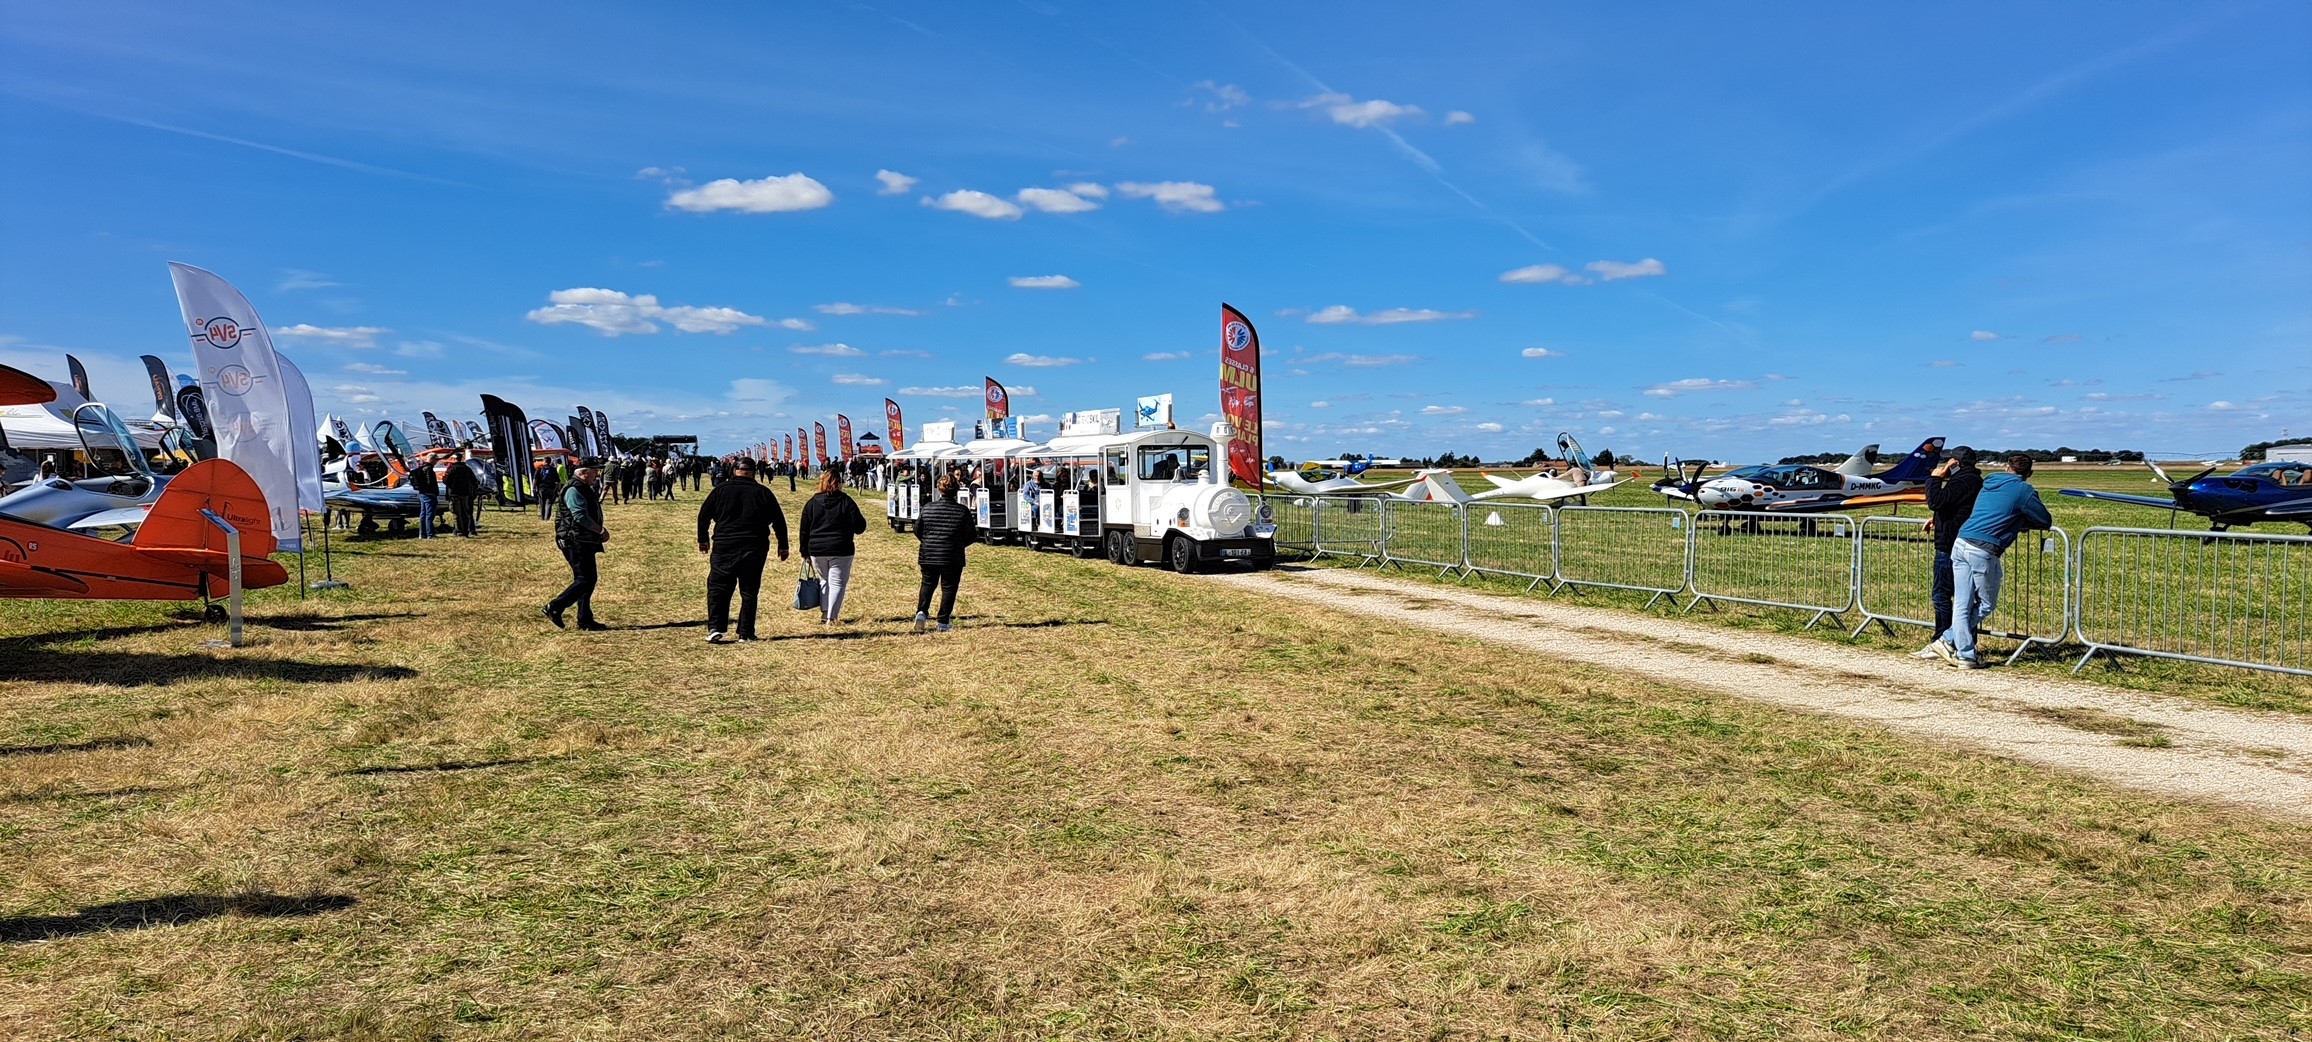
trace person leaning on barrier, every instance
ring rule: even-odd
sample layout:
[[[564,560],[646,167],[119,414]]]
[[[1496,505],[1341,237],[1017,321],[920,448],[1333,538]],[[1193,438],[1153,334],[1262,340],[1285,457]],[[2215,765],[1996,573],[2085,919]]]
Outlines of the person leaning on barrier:
[[[710,554],[707,587],[709,616],[707,641],[718,644],[727,642],[731,595],[736,591],[741,599],[735,638],[740,641],[756,640],[755,623],[761,576],[770,547],[770,536],[775,532],[778,558],[784,562],[790,555],[787,523],[772,490],[754,481],[752,460],[742,457],[734,461],[730,477],[706,496],[698,513],[697,536],[699,552]]]
[[[2017,454],[2007,457],[2004,472],[1987,476],[1967,520],[1958,532],[1953,547],[1954,606],[1969,606],[1972,610],[1955,610],[1951,628],[1934,647],[1939,655],[1960,668],[1982,668],[1975,636],[1983,621],[1995,608],[2003,577],[2001,558],[2023,531],[2052,528],[2052,520],[2036,489],[2027,482],[2034,465],[2028,456]]]
[[[574,605],[578,610],[578,629],[585,631],[607,630],[593,616],[591,597],[598,580],[598,557],[609,537],[603,517],[598,486],[600,471],[590,466],[580,466],[562,493],[560,516],[555,520],[556,543],[571,570],[572,580],[568,587],[543,609],[543,613],[558,629],[565,626],[564,612]]]
[[[1925,491],[1926,503],[1932,513],[1924,529],[1934,537],[1935,554],[1932,575],[1931,595],[1935,616],[1934,639],[1913,657],[1927,659],[1942,657],[1943,635],[1952,628],[1954,583],[1951,550],[1960,530],[1970,516],[1984,480],[1976,465],[1976,452],[1962,445],[1951,450],[1928,477]]]
[[[953,608],[965,564],[967,547],[978,538],[975,515],[955,501],[962,482],[953,470],[938,480],[936,498],[924,505],[914,527],[919,543],[918,561],[921,573],[918,606],[914,619],[915,633],[925,632],[932,598],[935,589],[941,593],[938,617],[939,632],[951,631]]]

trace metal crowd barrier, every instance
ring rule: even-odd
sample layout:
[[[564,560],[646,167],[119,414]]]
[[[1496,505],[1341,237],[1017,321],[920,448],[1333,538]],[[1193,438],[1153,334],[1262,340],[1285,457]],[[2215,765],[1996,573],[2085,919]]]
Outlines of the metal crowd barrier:
[[[1418,565],[1437,569],[1439,575],[1458,573],[1466,566],[1466,532],[1461,505],[1450,502],[1384,500],[1381,504],[1386,521],[1382,564],[1390,566]]]
[[[1556,508],[1552,552],[1556,573],[1552,594],[1569,586],[1621,589],[1652,593],[1645,607],[1684,591],[1688,585],[1688,514],[1680,509],[1567,506]]]
[[[2081,533],[2076,554],[2073,613],[2076,637],[2087,649],[2072,671],[2077,672],[2099,652],[2140,655],[2312,676],[2312,537],[2240,532],[2198,532],[2094,526]]]
[[[1693,600],[1686,605],[1687,612],[1703,602],[1729,601],[1815,612],[1805,627],[1810,629],[1826,617],[1838,618],[1855,608],[1857,523],[1845,514],[1800,515],[1705,510],[1693,516],[1688,569]]]
[[[1306,497],[1268,494],[1257,497],[1257,509],[1267,509],[1271,523],[1277,526],[1275,541],[1279,548],[1313,553],[1315,546],[1315,509],[1312,500]]]
[[[1531,579],[1526,591],[1552,581],[1557,572],[1555,527],[1557,518],[1552,507],[1542,504],[1509,504],[1490,501],[1465,505],[1465,552],[1467,573]]]
[[[1933,629],[1932,581],[1936,542],[1921,518],[1873,516],[1861,519],[1856,570],[1856,607],[1862,617],[1852,633],[1858,635],[1874,621],[1892,633],[1890,622]],[[2062,643],[2069,636],[2072,559],[2069,534],[2057,529],[2023,533],[2002,559],[2004,577],[1997,605],[1980,632],[2020,642],[2008,660],[2011,664],[2034,645]]]
[[[1382,561],[1386,534],[1386,515],[1382,503],[1360,497],[1312,497],[1312,547],[1316,555],[1331,555],[1357,558],[1360,567]]]

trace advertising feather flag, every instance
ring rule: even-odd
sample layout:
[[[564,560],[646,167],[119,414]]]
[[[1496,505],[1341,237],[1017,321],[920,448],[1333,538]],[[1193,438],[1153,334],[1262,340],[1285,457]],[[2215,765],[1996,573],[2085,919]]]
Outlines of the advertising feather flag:
[[[156,411],[152,421],[156,424],[173,423],[177,416],[173,393],[173,384],[164,361],[156,356],[147,354],[140,357],[146,368],[155,399]]]
[[[852,459],[855,455],[852,425],[846,414],[837,414],[838,445],[841,459]]]
[[[991,421],[991,427],[1010,417],[1010,407],[1008,393],[1001,383],[989,376],[985,381],[986,416]]]
[[[310,428],[299,431],[269,334],[247,299],[224,279],[202,269],[173,262],[168,266],[190,339],[199,378],[221,457],[241,467],[264,495],[276,546],[291,553],[302,547],[296,455],[299,446],[311,442]]]
[[[1256,329],[1242,313],[1224,302],[1222,306],[1220,388],[1222,415],[1237,431],[1228,451],[1230,472],[1238,479],[1259,489],[1264,487],[1265,476],[1261,426],[1260,377],[1260,350]]]
[[[896,453],[905,448],[905,431],[901,406],[893,399],[887,398],[885,404],[887,427],[887,439],[890,451]]]
[[[826,432],[824,425],[817,421],[813,421],[812,426],[814,433],[814,456],[819,466],[824,466],[828,460]]]

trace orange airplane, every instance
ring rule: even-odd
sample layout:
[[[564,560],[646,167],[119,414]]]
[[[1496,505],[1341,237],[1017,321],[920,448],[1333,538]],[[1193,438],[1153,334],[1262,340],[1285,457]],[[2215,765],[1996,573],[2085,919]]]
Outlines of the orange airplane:
[[[204,460],[175,475],[129,543],[118,543],[0,514],[0,598],[184,600],[227,597],[231,562],[226,535],[203,516],[203,509],[216,513],[241,531],[243,589],[260,589],[288,582],[287,570],[269,557],[276,547],[263,494],[246,472],[228,460]],[[38,404],[53,400],[56,392],[47,382],[16,369],[0,365],[0,405]]]

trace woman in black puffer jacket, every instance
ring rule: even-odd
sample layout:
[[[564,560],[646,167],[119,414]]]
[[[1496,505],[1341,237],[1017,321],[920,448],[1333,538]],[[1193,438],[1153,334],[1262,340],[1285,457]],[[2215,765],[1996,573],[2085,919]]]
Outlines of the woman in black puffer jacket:
[[[867,523],[855,501],[842,491],[841,470],[830,468],[822,473],[817,492],[802,511],[800,522],[800,541],[803,554],[820,576],[822,585],[822,624],[831,624],[839,620],[856,553],[854,537],[866,530]]]
[[[927,626],[932,595],[935,589],[941,592],[938,619],[940,632],[950,631],[954,603],[964,567],[966,549],[977,537],[975,515],[954,501],[961,481],[951,472],[938,480],[938,498],[924,506],[914,528],[920,542],[918,559],[922,577],[914,630],[922,633]]]

